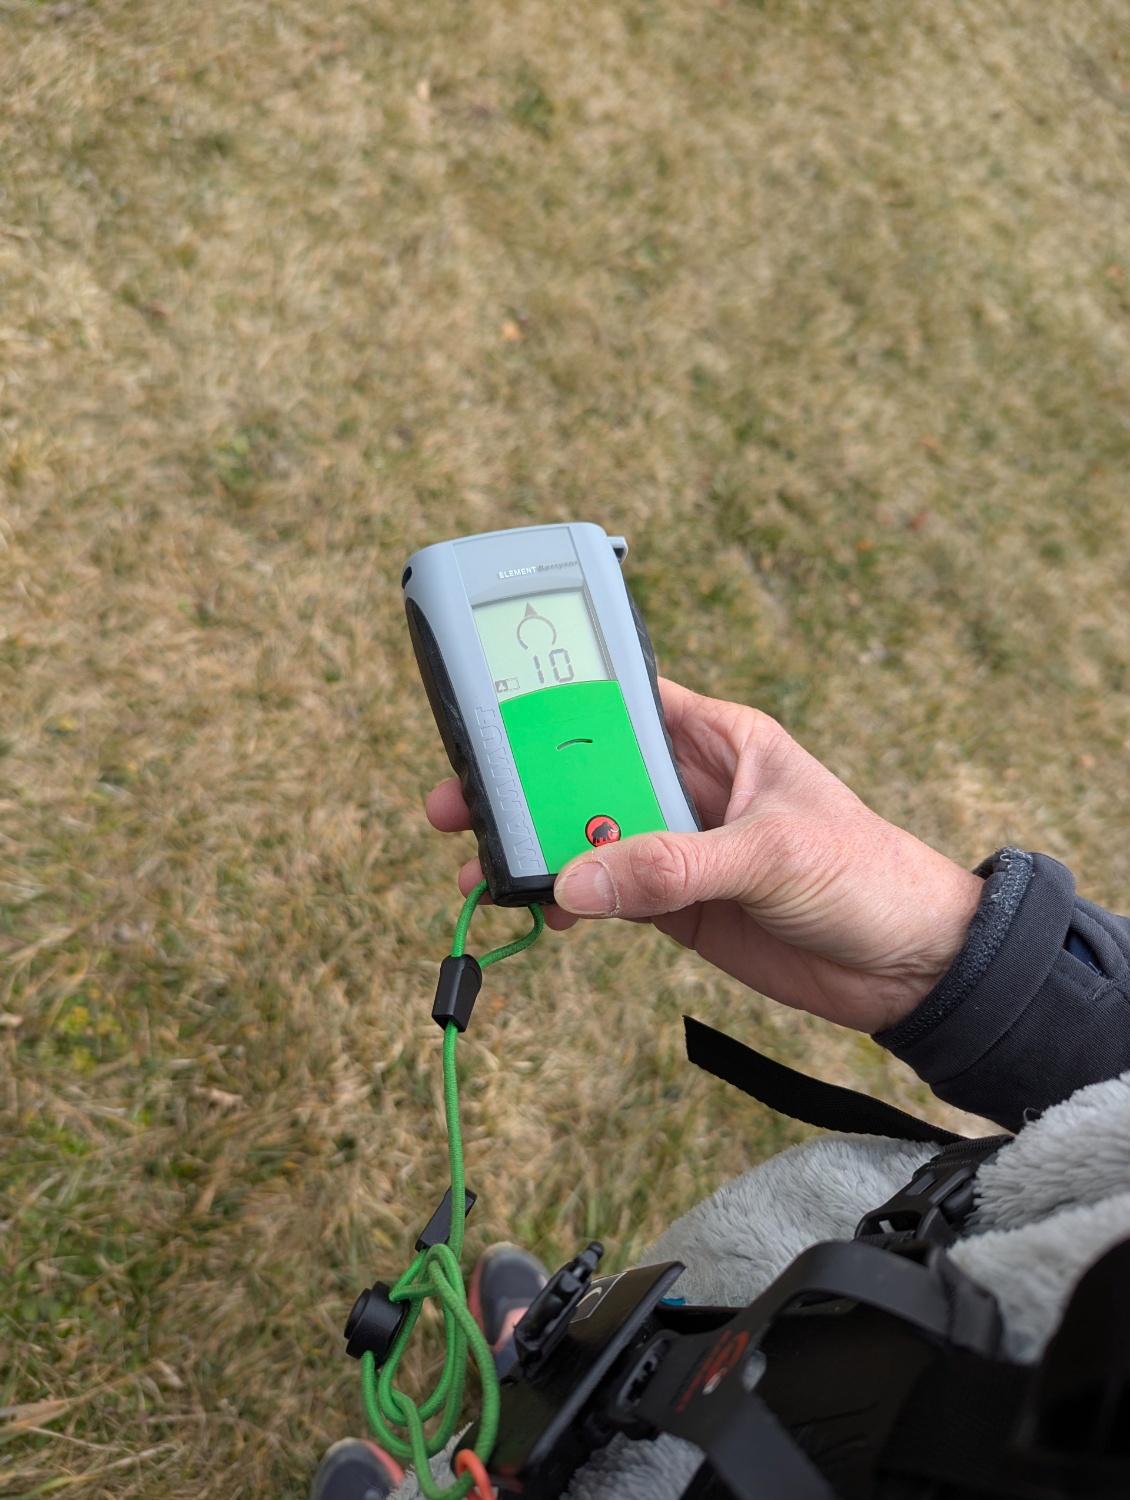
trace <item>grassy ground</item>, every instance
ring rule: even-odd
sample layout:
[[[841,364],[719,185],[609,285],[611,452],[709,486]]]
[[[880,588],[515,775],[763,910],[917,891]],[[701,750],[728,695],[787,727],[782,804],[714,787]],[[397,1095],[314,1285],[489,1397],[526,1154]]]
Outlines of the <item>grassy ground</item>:
[[[463,0],[241,0],[204,8],[177,0],[0,0],[0,1399],[0,1494],[298,1498],[323,1444],[358,1425],[356,1382],[337,1333],[356,1287],[397,1270],[444,1182],[432,981],[455,915],[456,850],[426,829],[420,796],[444,768],[404,630],[397,578],[409,550],[447,534],[553,518],[590,517],[631,538],[630,574],[670,676],[768,708],[880,810],[969,864],[1010,839],[1067,859],[1092,898],[1130,909],[1130,845],[1123,779],[1130,728],[1130,492],[1130,28],[1116,0],[958,0],[946,7],[890,3]],[[620,1265],[714,1183],[800,1135],[680,1060],[681,1012],[748,1032],[775,1054],[945,1117],[871,1042],[775,1011],[642,930],[588,928],[492,971],[464,1056],[473,1249],[507,1231],[555,1260],[597,1231]],[[514,930],[497,912],[483,919],[477,942]]]

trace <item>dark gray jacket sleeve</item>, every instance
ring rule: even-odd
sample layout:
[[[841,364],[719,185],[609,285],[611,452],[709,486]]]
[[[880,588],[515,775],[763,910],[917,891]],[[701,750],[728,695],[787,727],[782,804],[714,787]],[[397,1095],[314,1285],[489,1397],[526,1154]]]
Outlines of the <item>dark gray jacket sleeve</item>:
[[[986,886],[962,949],[949,970],[913,1012],[895,1026],[874,1036],[876,1041],[909,1064],[940,1098],[1013,1130],[1079,1088],[1130,1069],[1130,922],[1076,896],[1071,872],[1050,857],[1006,847],[977,869]]]

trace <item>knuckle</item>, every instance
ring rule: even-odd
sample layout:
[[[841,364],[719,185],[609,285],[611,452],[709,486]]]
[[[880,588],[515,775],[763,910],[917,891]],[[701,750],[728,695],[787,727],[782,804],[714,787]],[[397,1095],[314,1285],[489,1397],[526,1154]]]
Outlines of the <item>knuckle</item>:
[[[632,849],[632,876],[639,898],[648,905],[662,909],[678,901],[687,888],[690,873],[688,854],[685,846],[682,842],[663,835],[656,835]]]
[[[761,754],[765,754],[792,744],[792,738],[780,723],[770,715],[761,710],[750,707],[745,710],[745,720],[743,724],[744,742],[746,747]]]
[[[766,767],[774,767],[786,764],[791,754],[799,748],[788,732],[775,718],[757,708],[742,706],[732,726],[733,742],[741,763]]]

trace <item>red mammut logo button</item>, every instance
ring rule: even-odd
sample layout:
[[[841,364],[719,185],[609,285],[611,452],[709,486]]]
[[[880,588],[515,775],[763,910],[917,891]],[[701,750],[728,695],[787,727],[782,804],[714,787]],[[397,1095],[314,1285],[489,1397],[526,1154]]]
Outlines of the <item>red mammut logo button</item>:
[[[600,846],[616,842],[621,838],[621,831],[619,825],[611,818],[604,815],[597,815],[590,819],[585,828],[586,837],[593,846]]]

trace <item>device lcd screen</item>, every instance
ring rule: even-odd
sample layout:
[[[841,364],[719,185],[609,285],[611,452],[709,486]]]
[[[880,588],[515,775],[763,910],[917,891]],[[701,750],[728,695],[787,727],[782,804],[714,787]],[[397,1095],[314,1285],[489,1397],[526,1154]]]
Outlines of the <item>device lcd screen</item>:
[[[610,676],[597,628],[583,589],[569,589],[514,598],[473,607],[473,614],[499,700],[570,682],[605,680]]]

